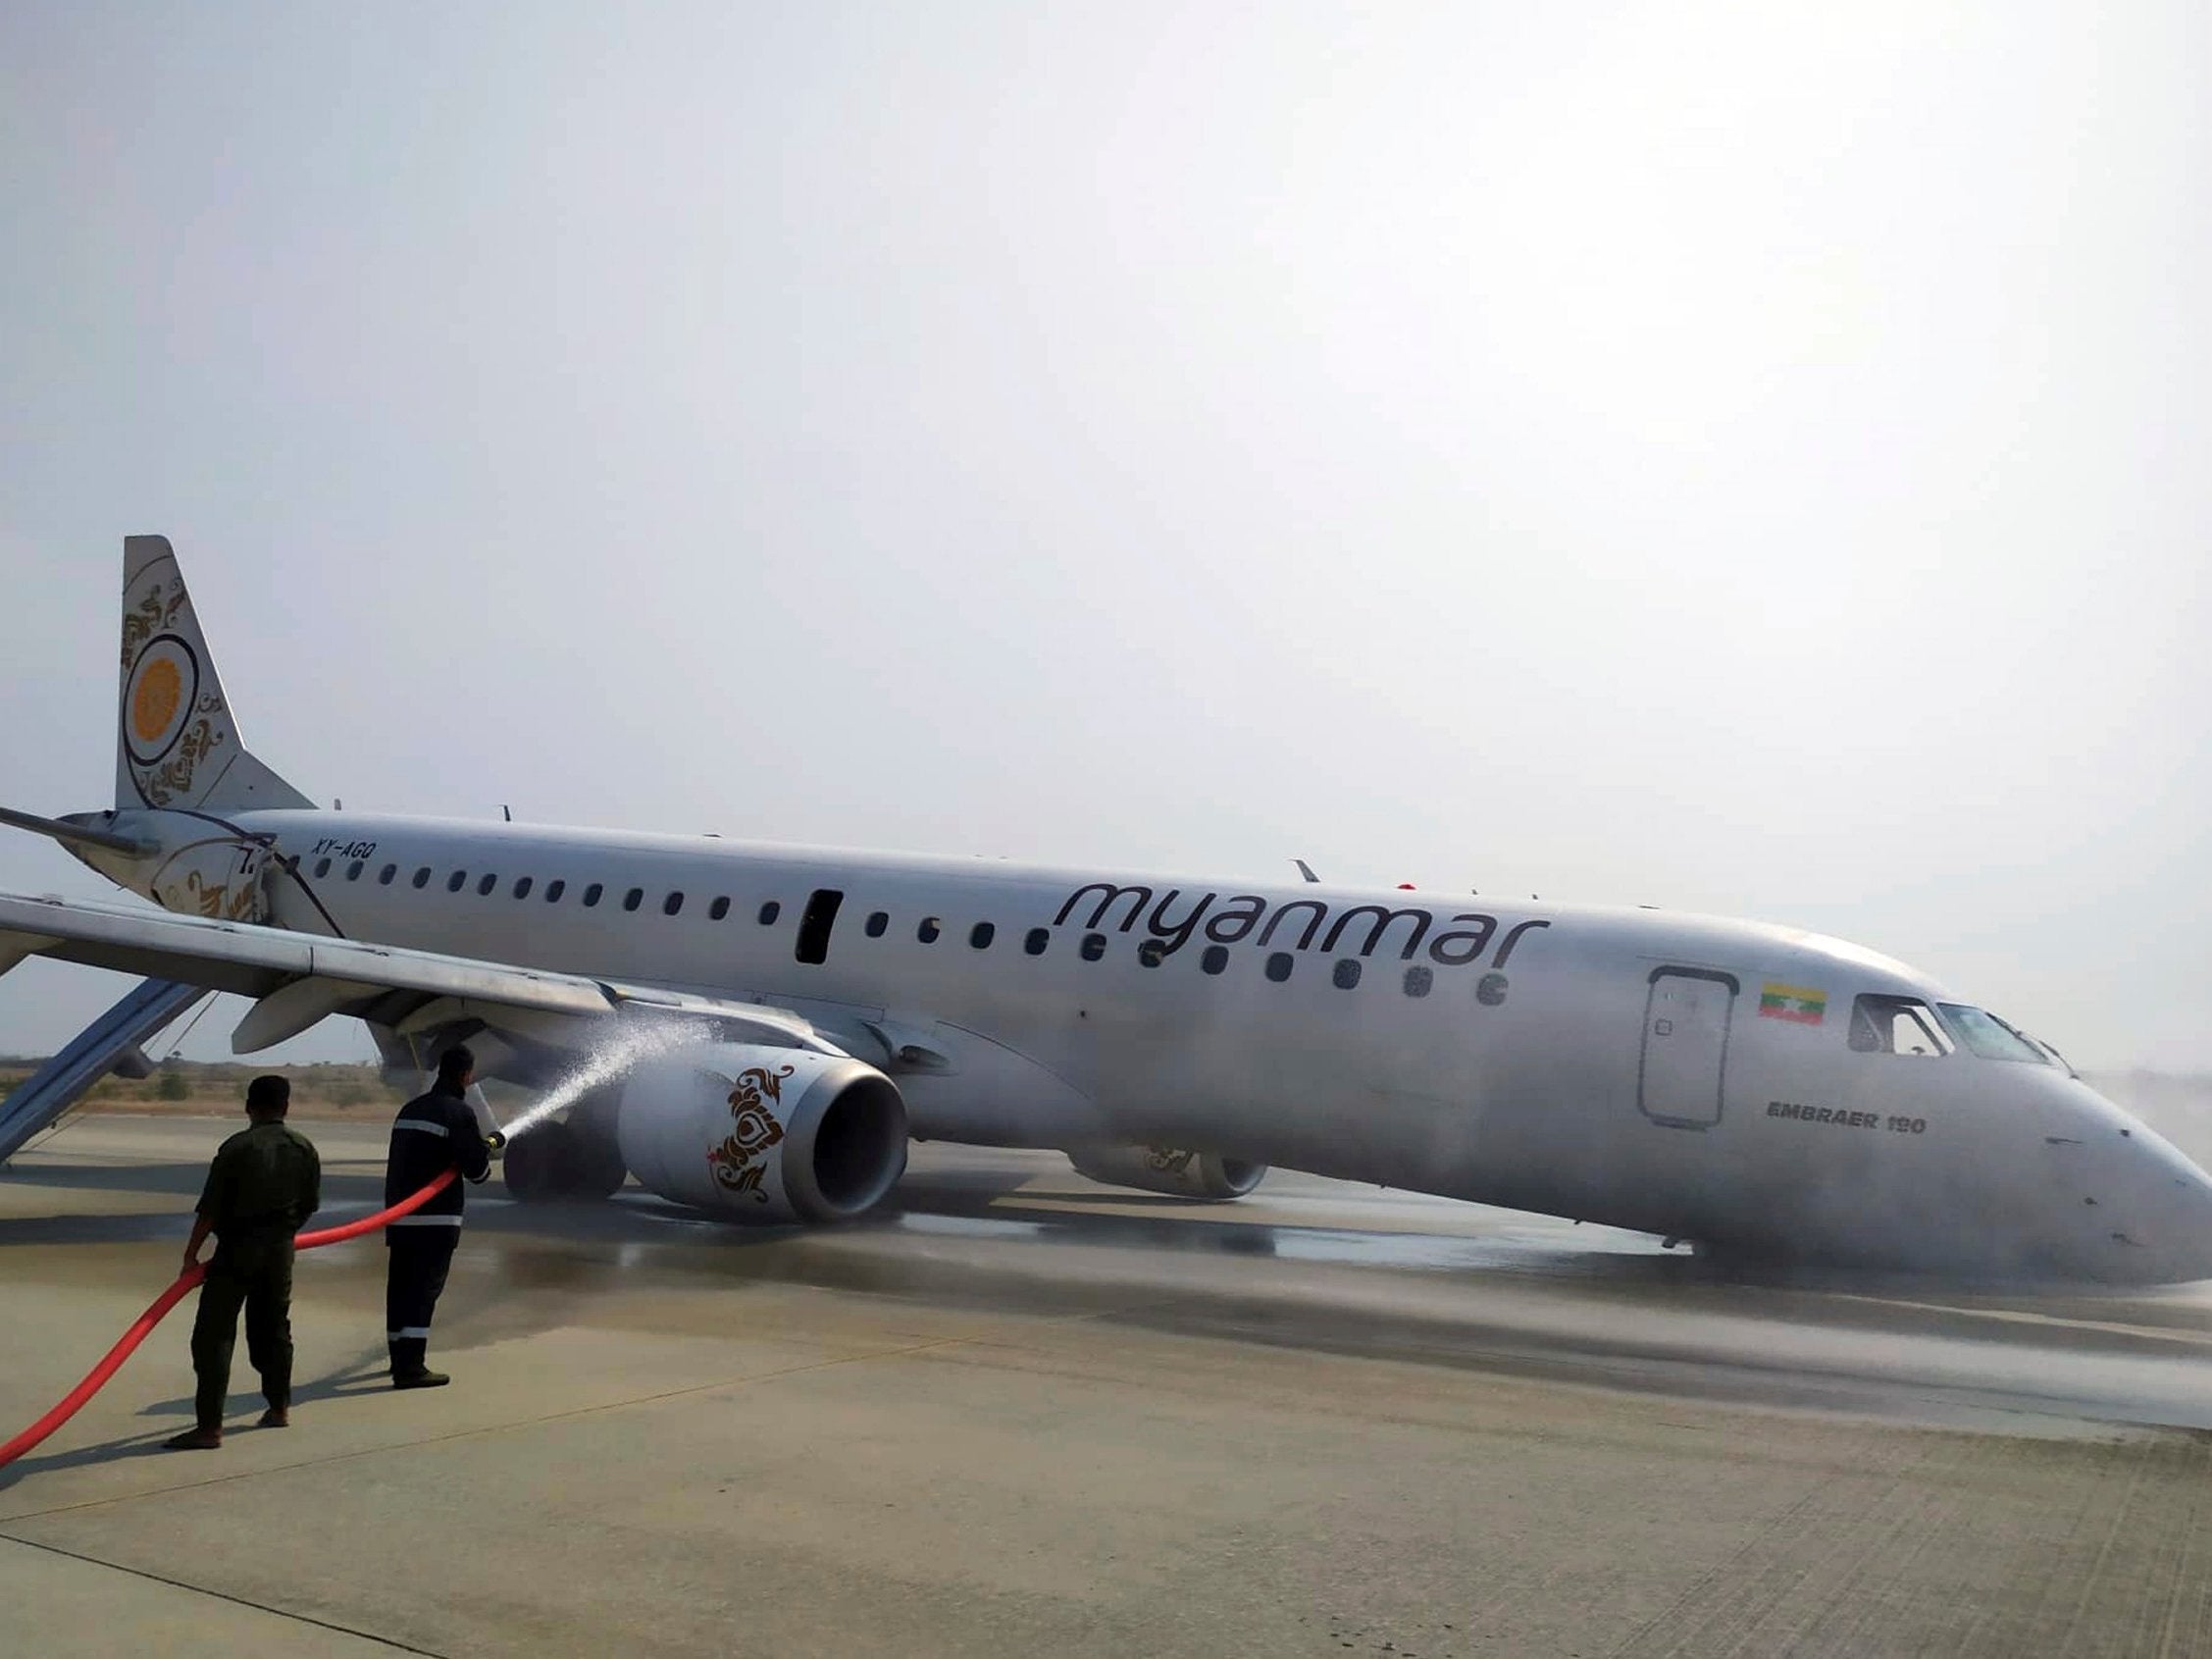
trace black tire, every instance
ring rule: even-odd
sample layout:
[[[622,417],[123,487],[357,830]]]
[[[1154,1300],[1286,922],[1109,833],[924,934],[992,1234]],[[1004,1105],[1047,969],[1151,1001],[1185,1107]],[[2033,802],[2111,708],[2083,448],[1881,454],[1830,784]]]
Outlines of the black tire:
[[[571,1125],[568,1147],[569,1191],[576,1197],[603,1200],[612,1197],[626,1181],[629,1173],[618,1144],[610,1134],[578,1131]]]
[[[503,1174],[509,1194],[522,1203],[549,1202],[565,1196],[575,1180],[570,1146],[571,1137],[565,1122],[545,1122],[526,1130],[511,1141],[503,1155]]]

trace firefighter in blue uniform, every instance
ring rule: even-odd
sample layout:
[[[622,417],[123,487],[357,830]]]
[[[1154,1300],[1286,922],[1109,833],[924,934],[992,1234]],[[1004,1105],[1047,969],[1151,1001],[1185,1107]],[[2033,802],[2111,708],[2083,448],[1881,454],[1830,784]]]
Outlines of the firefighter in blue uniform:
[[[387,1252],[386,1328],[392,1386],[403,1389],[442,1386],[450,1377],[427,1367],[427,1344],[433,1318],[459,1237],[465,1207],[464,1186],[456,1179],[411,1215],[395,1218],[386,1229]],[[488,1176],[495,1142],[485,1137],[465,1095],[474,1078],[474,1057],[468,1049],[457,1045],[441,1054],[437,1081],[430,1092],[407,1103],[393,1120],[384,1200],[388,1207],[414,1194],[445,1170],[453,1169],[472,1183]]]
[[[182,1262],[189,1272],[212,1232],[218,1242],[202,1284],[189,1347],[196,1376],[195,1427],[165,1442],[170,1449],[194,1450],[219,1448],[239,1313],[243,1310],[249,1356],[261,1379],[267,1405],[261,1426],[287,1427],[293,1353],[288,1314],[296,1230],[320,1205],[320,1161],[312,1142],[285,1125],[290,1083],[279,1074],[253,1078],[244,1101],[252,1126],[225,1140],[211,1164]]]

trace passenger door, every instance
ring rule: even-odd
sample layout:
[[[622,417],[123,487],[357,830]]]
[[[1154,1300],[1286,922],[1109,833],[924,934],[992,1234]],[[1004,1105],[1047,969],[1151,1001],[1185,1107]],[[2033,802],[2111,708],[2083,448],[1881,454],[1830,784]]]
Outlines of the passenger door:
[[[1639,1107],[1644,1115],[1659,1125],[1703,1129],[1721,1118],[1730,1018],[1738,985],[1732,976],[1710,970],[1665,966],[1650,975],[1639,1076]]]

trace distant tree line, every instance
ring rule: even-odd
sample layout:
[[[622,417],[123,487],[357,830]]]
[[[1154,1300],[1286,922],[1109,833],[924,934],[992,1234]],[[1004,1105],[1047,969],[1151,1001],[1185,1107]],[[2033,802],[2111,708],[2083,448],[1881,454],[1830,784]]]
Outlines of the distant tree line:
[[[85,1099],[92,1104],[158,1103],[169,1106],[201,1103],[219,1109],[240,1101],[249,1078],[272,1070],[292,1080],[294,1104],[341,1108],[396,1108],[407,1096],[386,1084],[375,1064],[327,1063],[311,1064],[270,1065],[236,1062],[198,1062],[171,1059],[161,1063],[151,1077],[133,1080],[111,1074],[94,1086]],[[0,1096],[11,1090],[44,1063],[38,1057],[0,1057]]]

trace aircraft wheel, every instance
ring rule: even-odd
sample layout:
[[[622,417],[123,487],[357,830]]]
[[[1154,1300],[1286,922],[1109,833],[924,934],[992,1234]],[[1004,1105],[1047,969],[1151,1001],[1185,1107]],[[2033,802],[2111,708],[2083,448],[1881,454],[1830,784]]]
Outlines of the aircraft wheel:
[[[575,1131],[572,1125],[568,1147],[568,1171],[570,1178],[567,1190],[576,1196],[596,1199],[611,1198],[625,1182],[629,1173],[617,1143],[611,1134]]]
[[[563,1122],[545,1122],[530,1128],[511,1141],[503,1154],[503,1174],[509,1193],[523,1203],[548,1202],[563,1196],[571,1181],[570,1132]]]

